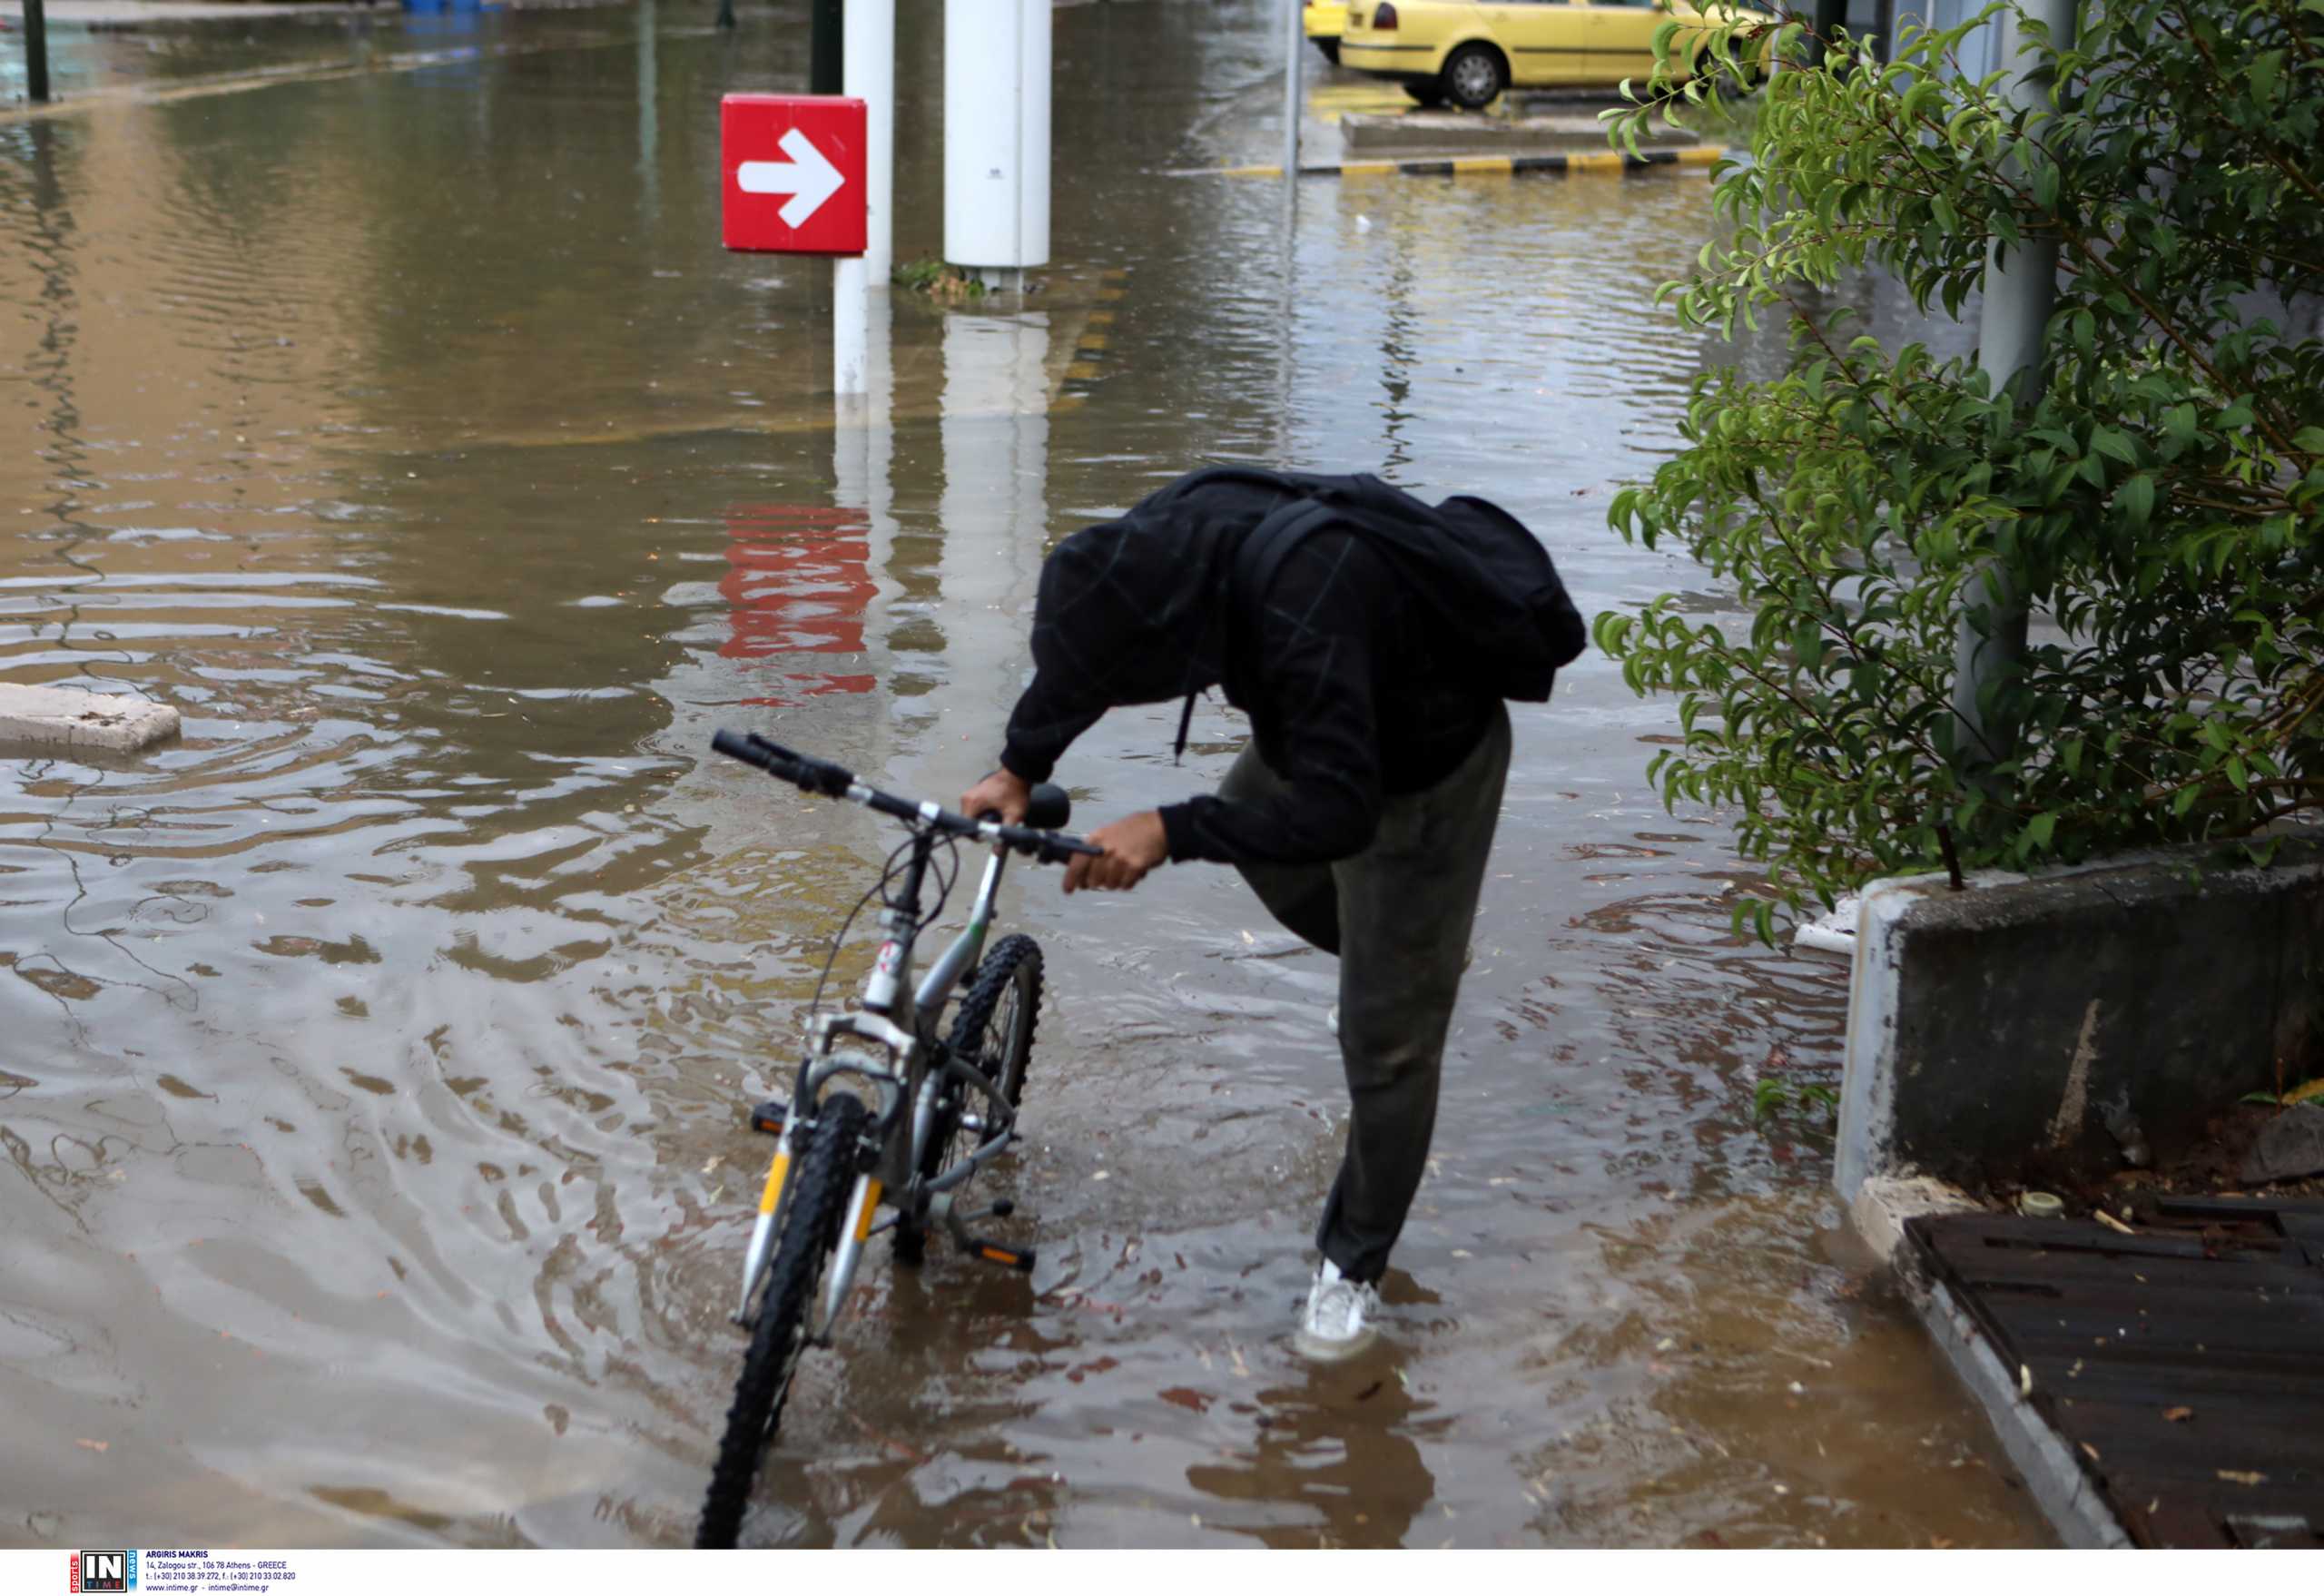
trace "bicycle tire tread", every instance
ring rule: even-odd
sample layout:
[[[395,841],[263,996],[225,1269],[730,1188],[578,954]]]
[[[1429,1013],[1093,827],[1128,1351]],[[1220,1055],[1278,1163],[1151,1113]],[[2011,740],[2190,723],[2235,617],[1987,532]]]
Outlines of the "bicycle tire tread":
[[[783,1372],[809,1306],[848,1201],[857,1148],[868,1111],[853,1096],[839,1092],[826,1098],[792,1189],[763,1305],[735,1389],[697,1531],[697,1548],[734,1547],[759,1465],[777,1429],[789,1390],[782,1384]]]
[[[1042,952],[1036,939],[1019,932],[1002,939],[989,951],[957,1012],[946,1043],[954,1053],[973,1056],[980,1052],[983,1035],[1002,996],[1021,966],[1029,962],[1034,971],[1026,1034],[1026,1058],[1010,1106],[1020,1108],[1038,1034],[1039,1002],[1043,989]],[[893,1250],[901,1261],[911,1266],[923,1261],[925,1238],[909,1220],[900,1222],[893,1235]],[[954,1133],[950,1120],[935,1126],[921,1174],[931,1179],[940,1173]]]
[[[980,968],[979,974],[955,1018],[950,1043],[954,1051],[975,1052],[1006,988],[1014,980],[1019,964],[1029,962],[1033,971],[1032,994],[1028,1011],[1025,1065],[1010,1103],[1013,1108],[1020,1106],[1038,1036],[1039,1005],[1044,976],[1041,950],[1036,939],[1020,933],[1007,937],[994,947]]]

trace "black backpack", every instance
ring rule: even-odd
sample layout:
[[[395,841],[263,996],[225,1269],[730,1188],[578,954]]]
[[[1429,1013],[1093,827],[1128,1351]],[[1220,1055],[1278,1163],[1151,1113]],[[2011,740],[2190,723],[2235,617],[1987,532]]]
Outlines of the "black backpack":
[[[1446,636],[1465,642],[1477,684],[1508,699],[1542,703],[1550,698],[1557,670],[1581,655],[1587,632],[1541,542],[1505,510],[1482,498],[1460,495],[1433,507],[1370,475],[1334,477],[1242,470],[1234,475],[1270,478],[1296,498],[1275,509],[1247,535],[1235,558],[1232,601],[1255,612],[1283,561],[1304,537],[1329,527],[1354,530],[1392,562],[1443,623]]]

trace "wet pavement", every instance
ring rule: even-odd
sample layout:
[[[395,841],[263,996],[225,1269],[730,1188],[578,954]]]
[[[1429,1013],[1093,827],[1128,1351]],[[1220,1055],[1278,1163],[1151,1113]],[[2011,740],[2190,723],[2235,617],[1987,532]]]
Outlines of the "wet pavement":
[[[1602,525],[1610,490],[1673,446],[1679,396],[1707,352],[1649,303],[1712,224],[1701,175],[1309,182],[1287,222],[1280,184],[1155,172],[1269,156],[1276,80],[1271,6],[1084,5],[1058,15],[1056,267],[1029,300],[893,304],[885,421],[833,430],[826,267],[717,251],[716,96],[803,81],[802,7],[752,6],[735,37],[652,0],[635,9],[471,18],[472,34],[303,24],[86,61],[79,106],[0,120],[0,645],[9,678],[155,694],[183,711],[182,742],[134,762],[10,761],[0,829],[0,1208],[11,1265],[0,1294],[0,1542],[34,1544],[675,1544],[687,1540],[740,1349],[725,1320],[763,1150],[737,1115],[778,1081],[825,942],[890,842],[868,813],[815,805],[705,755],[714,725],[750,725],[942,798],[986,769],[1018,683],[1037,566],[1049,541],[1205,458],[1379,470],[1422,491],[1483,491],[1541,531],[1587,611],[1693,589],[1708,620],[1729,613],[1681,559],[1623,547]],[[1026,870],[1009,910],[1049,950],[1030,1145],[1001,1177],[1044,1261],[1032,1280],[942,1257],[915,1277],[876,1260],[836,1351],[808,1362],[745,1536],[766,1544],[2026,1544],[2045,1533],[1912,1325],[1839,1236],[1823,1143],[1751,1120],[1758,1071],[1837,1069],[1845,972],[1728,935],[1743,872],[1719,816],[1661,809],[1641,772],[1676,722],[1593,655],[1527,707],[1448,1073],[1434,1169],[1398,1256],[1384,1347],[1350,1366],[1312,1373],[1285,1345],[1341,1125],[1328,961],[1268,925],[1231,872],[1173,867],[1128,897],[1075,897]],[[1216,781],[1241,732],[1209,708],[1179,769],[1162,708],[1109,716],[1063,767],[1085,826]],[[940,248],[940,6],[904,0],[897,258]]]

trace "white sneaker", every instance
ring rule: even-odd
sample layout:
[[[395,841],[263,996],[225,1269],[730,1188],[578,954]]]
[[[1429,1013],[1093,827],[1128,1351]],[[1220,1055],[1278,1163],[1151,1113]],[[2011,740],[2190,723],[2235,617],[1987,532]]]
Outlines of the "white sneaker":
[[[1340,1005],[1334,1004],[1329,1008],[1326,1017],[1327,1028],[1335,1038],[1339,1035],[1340,1024]]]
[[[1294,1342],[1295,1349],[1311,1359],[1327,1362],[1346,1358],[1369,1346],[1377,1335],[1372,1323],[1382,1306],[1375,1288],[1345,1278],[1336,1266],[1327,1259],[1319,1267]]]

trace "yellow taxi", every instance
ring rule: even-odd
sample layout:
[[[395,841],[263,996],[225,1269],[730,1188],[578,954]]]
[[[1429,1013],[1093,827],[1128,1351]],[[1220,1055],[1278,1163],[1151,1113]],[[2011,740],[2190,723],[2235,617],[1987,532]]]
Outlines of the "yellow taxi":
[[[1422,105],[1451,104],[1480,110],[1510,87],[1610,85],[1630,78],[1642,85],[1654,68],[1653,38],[1664,23],[1676,20],[1682,31],[1672,45],[1682,79],[1686,62],[1699,61],[1709,33],[1730,19],[1768,24],[1759,58],[1773,45],[1773,16],[1707,0],[1708,11],[1689,0],[1351,0],[1340,41],[1339,64],[1399,82]]]
[[[1339,61],[1339,48],[1349,9],[1345,0],[1303,0],[1303,19],[1305,36],[1314,43],[1327,60],[1334,64]]]

